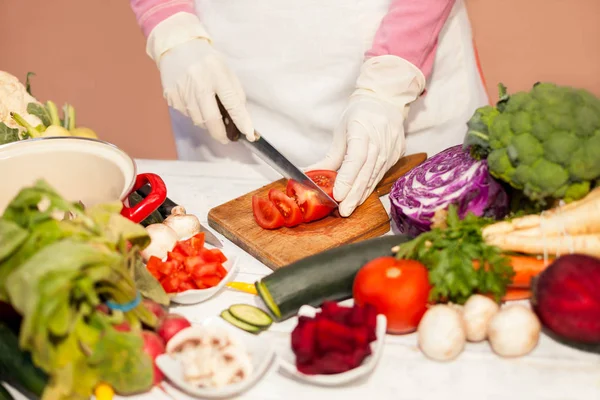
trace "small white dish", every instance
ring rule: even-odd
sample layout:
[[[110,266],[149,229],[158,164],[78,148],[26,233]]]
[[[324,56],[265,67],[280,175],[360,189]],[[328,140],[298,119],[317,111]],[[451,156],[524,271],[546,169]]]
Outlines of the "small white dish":
[[[252,372],[245,380],[233,384],[218,388],[211,388],[197,387],[188,383],[184,380],[180,362],[168,354],[163,354],[157,357],[155,361],[157,366],[170,381],[179,389],[193,396],[210,399],[226,398],[230,398],[248,390],[258,382],[266,373],[273,364],[275,353],[272,345],[264,338],[238,329],[223,320],[219,317],[209,317],[199,325],[210,327],[217,327],[224,330],[241,341],[250,355],[252,364]]]
[[[376,324],[376,333],[377,339],[370,344],[372,352],[372,354],[365,358],[363,362],[360,366],[348,371],[339,374],[323,375],[310,375],[304,374],[298,371],[295,364],[295,355],[291,347],[291,333],[290,336],[290,342],[285,351],[279,352],[279,364],[282,369],[296,379],[320,386],[339,386],[348,384],[372,372],[380,359],[384,345],[387,327],[387,318],[382,314],[378,314]],[[304,305],[299,309],[298,316],[314,317],[319,310],[308,305]]]
[[[225,255],[228,259],[223,263],[223,267],[227,270],[226,276],[215,286],[210,288],[204,289],[186,290],[186,291],[174,294],[170,294],[171,301],[175,303],[186,305],[199,303],[207,300],[213,296],[223,288],[232,278],[238,270],[238,257]]]

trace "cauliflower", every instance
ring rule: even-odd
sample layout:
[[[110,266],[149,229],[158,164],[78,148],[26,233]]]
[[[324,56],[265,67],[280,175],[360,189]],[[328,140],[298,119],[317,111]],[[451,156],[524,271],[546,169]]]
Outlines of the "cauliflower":
[[[20,114],[31,126],[39,126],[42,122],[39,118],[34,115],[28,113],[27,109],[28,103],[33,103],[41,105],[35,98],[28,93],[24,85],[14,76],[5,71],[0,71],[0,124],[3,123],[10,128],[17,129],[21,132],[25,131],[24,127],[20,125],[11,117],[10,113],[13,112]]]
[[[600,99],[585,90],[561,86],[550,83],[536,83],[529,92],[520,92],[509,96],[504,86],[500,84],[500,99],[495,107],[487,106],[478,109],[468,123],[468,131],[464,144],[464,148],[470,148],[472,156],[478,159],[487,158],[490,174],[496,178],[523,192],[526,197],[535,203],[545,205],[550,201],[562,199],[568,202],[584,197],[600,179]]]

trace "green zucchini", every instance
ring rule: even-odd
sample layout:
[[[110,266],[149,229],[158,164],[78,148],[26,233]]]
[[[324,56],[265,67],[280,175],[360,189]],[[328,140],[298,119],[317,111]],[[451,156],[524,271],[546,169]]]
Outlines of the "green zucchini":
[[[233,317],[246,323],[252,325],[265,329],[271,325],[273,321],[271,317],[265,312],[259,308],[251,305],[245,304],[235,304],[229,307],[229,311]]]
[[[392,248],[402,243],[409,241],[412,237],[405,235],[388,235],[334,248],[302,259],[279,269],[256,282],[255,286],[260,297],[277,321],[285,320],[295,315],[301,306],[306,305],[318,307],[326,300],[341,301],[352,297],[352,288],[355,276],[360,268],[373,259],[383,256],[393,256]]]
[[[29,398],[40,398],[48,381],[47,375],[40,369],[33,364],[29,353],[20,350],[17,335],[2,322],[0,322],[0,380],[7,382]]]
[[[229,310],[224,310],[220,315],[223,319],[231,324],[236,327],[250,333],[258,333],[263,330],[263,328],[249,324],[243,321],[236,318],[231,314]]]

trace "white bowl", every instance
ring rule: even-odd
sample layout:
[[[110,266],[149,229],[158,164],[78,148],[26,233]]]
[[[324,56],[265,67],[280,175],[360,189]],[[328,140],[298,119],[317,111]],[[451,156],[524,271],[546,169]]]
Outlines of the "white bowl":
[[[172,302],[186,305],[199,303],[207,300],[213,296],[223,288],[232,278],[238,270],[238,264],[237,266],[238,257],[225,255],[227,257],[227,261],[222,264],[227,271],[227,273],[219,283],[219,284],[213,287],[205,289],[185,290],[187,291],[169,295]]]
[[[219,388],[209,388],[197,387],[189,384],[184,380],[180,362],[168,354],[162,354],[156,358],[156,364],[166,377],[179,389],[191,395],[203,398],[230,398],[239,394],[247,390],[259,381],[273,364],[275,353],[272,346],[265,338],[239,330],[223,320],[219,317],[210,317],[204,321],[200,325],[209,327],[213,326],[226,329],[231,335],[239,339],[243,344],[250,355],[253,368],[252,373],[245,380]]]
[[[378,314],[376,322],[376,333],[377,339],[370,344],[372,352],[372,354],[365,358],[360,366],[342,373],[326,375],[324,374],[310,375],[304,374],[298,371],[295,364],[295,355],[291,347],[291,334],[290,337],[290,343],[285,349],[287,350],[279,352],[279,365],[283,370],[297,379],[305,382],[321,386],[341,386],[352,382],[372,372],[381,357],[385,340],[387,325],[387,318],[382,314]],[[304,305],[299,309],[298,316],[314,317],[319,310],[308,305]]]

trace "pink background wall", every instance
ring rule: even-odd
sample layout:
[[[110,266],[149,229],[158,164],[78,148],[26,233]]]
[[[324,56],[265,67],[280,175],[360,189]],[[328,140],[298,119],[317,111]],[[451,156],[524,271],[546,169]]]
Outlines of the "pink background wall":
[[[52,99],[60,104],[67,101],[75,105],[79,122],[96,130],[102,138],[118,145],[134,157],[171,159],[175,157],[167,107],[162,97],[158,73],[155,66],[145,53],[145,42],[126,0],[1,0],[0,5],[0,68],[23,79],[28,71],[36,72],[32,85],[34,95],[42,100]],[[497,99],[497,82],[502,81],[512,91],[528,89],[534,82],[544,80],[586,88],[600,96],[600,0],[466,0],[490,96]]]

